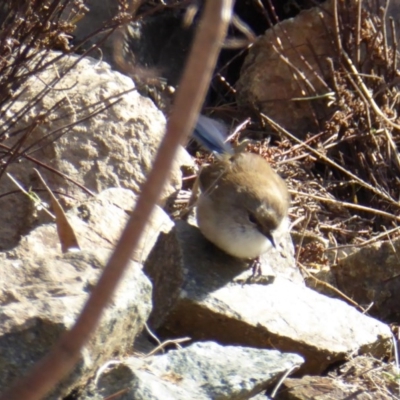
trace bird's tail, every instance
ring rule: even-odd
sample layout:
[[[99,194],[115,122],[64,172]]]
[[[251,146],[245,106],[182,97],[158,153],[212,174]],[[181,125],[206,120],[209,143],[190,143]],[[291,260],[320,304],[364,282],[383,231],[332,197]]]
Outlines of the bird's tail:
[[[228,131],[227,127],[223,124],[217,121],[199,114],[198,120],[192,135],[197,142],[201,145],[207,150],[214,152],[218,154],[233,154],[233,149],[230,143],[226,142]]]

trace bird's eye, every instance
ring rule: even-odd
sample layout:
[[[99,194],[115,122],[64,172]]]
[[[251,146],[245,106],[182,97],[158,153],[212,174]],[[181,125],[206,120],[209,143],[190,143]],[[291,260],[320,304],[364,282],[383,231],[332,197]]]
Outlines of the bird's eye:
[[[248,215],[249,221],[254,224],[257,224],[257,220],[253,213],[250,213],[249,211]]]

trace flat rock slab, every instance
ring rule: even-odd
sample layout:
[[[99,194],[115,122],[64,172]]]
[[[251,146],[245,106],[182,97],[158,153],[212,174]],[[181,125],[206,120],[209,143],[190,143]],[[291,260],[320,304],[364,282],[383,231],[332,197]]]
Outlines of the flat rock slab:
[[[282,374],[301,365],[303,360],[300,356],[293,354],[283,354],[275,350],[264,350],[234,346],[222,346],[212,342],[203,342],[194,344],[184,349],[170,351],[166,354],[142,359],[129,359],[116,366],[100,377],[97,386],[97,396],[92,396],[87,398],[104,398],[116,393],[122,389],[129,389],[119,398],[123,400],[184,400],[191,399],[202,400],[217,399],[222,400],[249,399],[264,390],[273,386]]]
[[[188,336],[198,340],[213,340],[226,344],[235,344],[263,348],[273,348],[281,351],[301,354],[305,360],[301,373],[319,374],[334,362],[345,360],[349,354],[366,353],[380,357],[390,348],[391,334],[388,326],[370,317],[364,315],[341,300],[333,299],[320,294],[302,285],[277,276],[272,284],[246,284],[235,282],[236,277],[244,270],[239,260],[235,260],[215,251],[205,243],[200,234],[196,243],[186,233],[197,228],[186,226],[184,235],[177,239],[167,235],[162,236],[150,255],[145,269],[156,287],[153,294],[155,310],[152,321],[162,323],[158,333],[170,337]],[[180,248],[180,256],[175,258],[167,256],[166,248],[173,248],[175,239]],[[157,292],[163,293],[170,289],[170,297],[164,295],[158,298]],[[158,248],[163,251],[157,255]]]
[[[169,231],[165,230],[160,235],[155,247],[145,262],[145,272],[150,278],[153,284],[153,310],[150,319],[150,324],[154,327],[159,327],[163,322],[167,314],[171,311],[185,286],[185,281],[193,279],[202,287],[208,288],[207,291],[222,287],[234,280],[240,285],[248,280],[252,275],[252,271],[249,267],[249,262],[232,257],[220,250],[203,237],[198,228],[183,221],[175,221],[175,228]],[[273,282],[276,276],[284,277],[300,285],[304,285],[303,278],[295,263],[293,246],[289,234],[282,242],[278,248],[260,257],[262,276],[257,279],[262,282]]]

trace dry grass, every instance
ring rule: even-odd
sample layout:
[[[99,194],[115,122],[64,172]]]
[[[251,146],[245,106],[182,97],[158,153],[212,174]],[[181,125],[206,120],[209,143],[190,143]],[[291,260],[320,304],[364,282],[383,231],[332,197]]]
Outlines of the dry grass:
[[[332,34],[337,47],[336,57],[332,61],[331,75],[326,81],[334,93],[331,116],[324,124],[324,128],[318,135],[308,135],[304,141],[299,141],[278,126],[274,126],[283,139],[277,146],[273,157],[281,173],[285,176],[293,194],[292,217],[301,221],[295,228],[300,231],[311,231],[329,240],[330,246],[351,245],[358,246],[383,233],[386,238],[399,236],[395,228],[399,219],[400,182],[399,178],[400,166],[397,144],[400,139],[400,123],[398,119],[399,99],[396,41],[389,47],[389,36],[386,30],[384,10],[375,11],[371,8],[358,8],[356,1],[344,7],[344,2],[336,1],[335,30]],[[310,259],[310,251],[302,249],[302,261],[307,264]],[[324,263],[320,253],[322,249],[314,248],[316,261]],[[395,30],[393,22],[391,36],[395,38]]]
[[[345,365],[338,368],[328,375],[338,381],[343,385],[350,385],[354,388],[359,388],[362,392],[367,393],[373,398],[388,399],[400,399],[398,383],[398,372],[393,364],[384,362],[368,356],[358,356],[348,361]]]

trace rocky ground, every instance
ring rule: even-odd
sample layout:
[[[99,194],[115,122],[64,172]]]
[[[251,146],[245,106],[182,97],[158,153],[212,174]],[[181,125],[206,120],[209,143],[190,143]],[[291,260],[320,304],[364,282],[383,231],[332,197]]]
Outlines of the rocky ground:
[[[213,159],[194,145],[181,149],[159,204],[151,218],[123,278],[97,330],[83,350],[74,372],[54,389],[49,399],[348,399],[400,399],[397,345],[399,306],[398,222],[400,190],[398,178],[398,84],[396,28],[398,2],[393,0],[388,8],[360,6],[358,2],[327,1],[267,29],[256,19],[265,14],[272,21],[281,9],[256,6],[237,0],[236,12],[250,27],[230,29],[230,35],[242,40],[260,35],[249,50],[224,50],[203,111],[232,125],[233,145],[251,138],[247,150],[262,154],[288,183],[292,198],[290,212],[291,230],[277,248],[261,257],[262,276],[253,280],[247,262],[226,255],[203,238],[192,215],[185,221],[176,217],[188,202],[194,177],[202,163]],[[143,17],[108,36],[109,30],[76,45],[98,27],[114,27],[125,22],[120,14],[108,23],[103,22],[117,11],[112,2],[87,2],[90,11],[83,17],[73,19],[78,2],[68,1],[53,34],[36,35],[38,48],[21,37],[27,26],[10,24],[8,9],[1,10],[0,50],[2,55],[0,90],[2,169],[0,180],[0,305],[0,388],[5,389],[48,352],[61,334],[72,327],[118,240],[152,165],[165,129],[166,120],[198,17],[185,26],[182,22],[194,8],[183,2],[145,2],[135,11]],[[34,167],[65,209],[69,228],[60,229],[60,216]],[[24,19],[35,26],[34,10],[26,9]],[[47,202],[58,220],[43,211]],[[240,70],[233,60],[243,57]],[[95,51],[85,54],[94,44]]]

